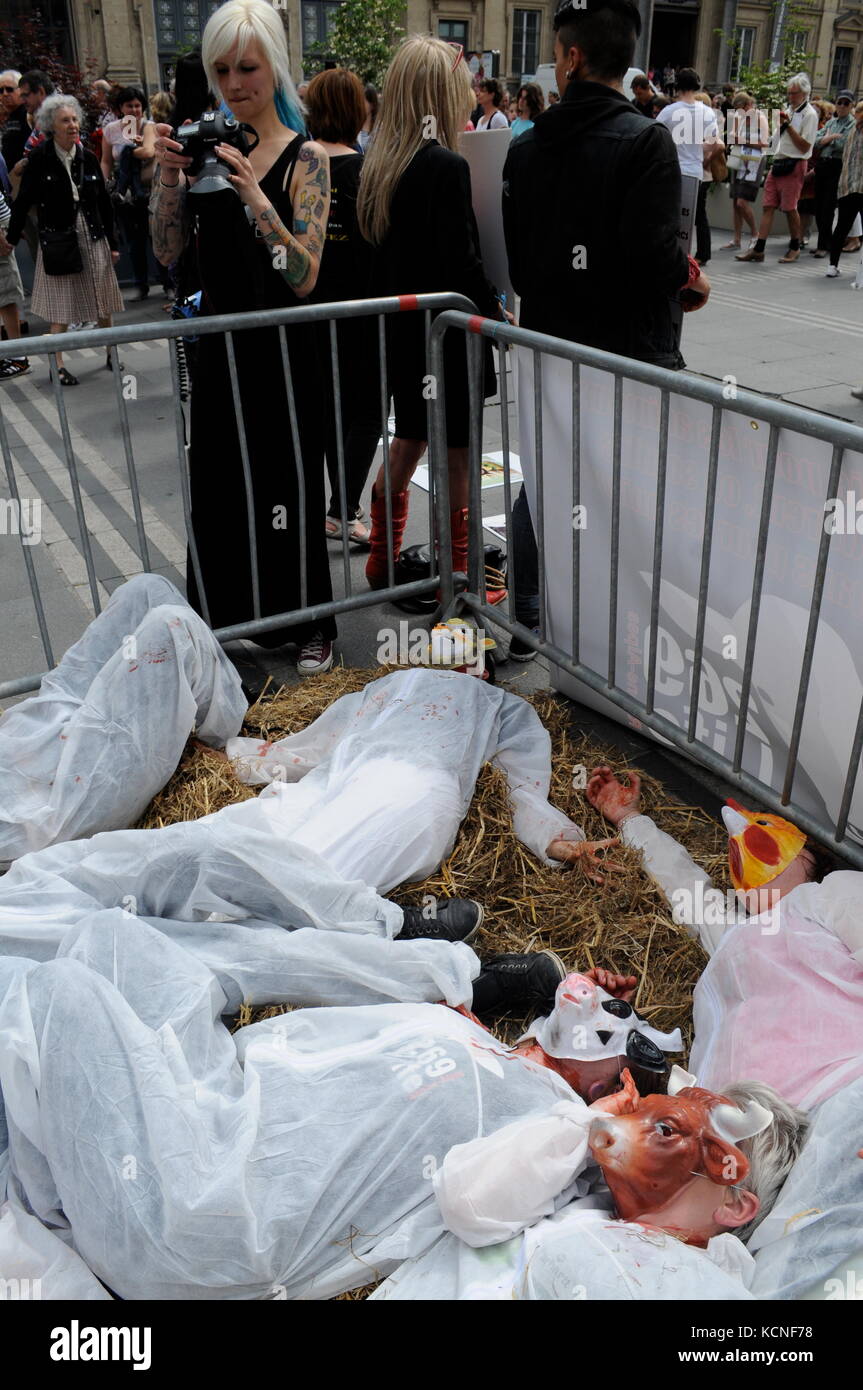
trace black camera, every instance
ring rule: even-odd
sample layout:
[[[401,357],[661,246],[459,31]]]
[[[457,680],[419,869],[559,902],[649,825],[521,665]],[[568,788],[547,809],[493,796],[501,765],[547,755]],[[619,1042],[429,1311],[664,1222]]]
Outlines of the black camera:
[[[218,111],[210,111],[202,114],[196,122],[176,128],[175,138],[183,147],[183,153],[193,160],[186,172],[196,177],[196,183],[189,189],[192,194],[229,190],[236,191],[224,172],[229,166],[215,155],[215,146],[226,143],[247,156],[258,144],[260,138],[252,127]],[[247,132],[255,137],[252,144],[247,138]]]

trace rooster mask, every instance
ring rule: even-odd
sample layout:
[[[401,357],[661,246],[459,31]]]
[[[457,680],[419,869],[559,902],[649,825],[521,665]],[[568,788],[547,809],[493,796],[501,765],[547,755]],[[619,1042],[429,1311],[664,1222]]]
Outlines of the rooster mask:
[[[805,834],[788,821],[774,814],[747,811],[730,797],[722,809],[722,818],[729,836],[729,863],[731,878],[736,889],[744,891],[758,888],[772,881],[794,861],[804,846],[806,838]]]

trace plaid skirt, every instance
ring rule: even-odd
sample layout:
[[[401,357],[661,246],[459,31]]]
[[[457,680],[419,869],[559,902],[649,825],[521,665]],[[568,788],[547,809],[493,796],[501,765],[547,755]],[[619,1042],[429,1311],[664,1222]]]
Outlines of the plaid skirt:
[[[32,312],[51,323],[66,324],[108,317],[114,313],[123,311],[125,306],[114,271],[109,244],[105,238],[93,241],[82,212],[79,208],[76,224],[77,237],[83,264],[83,270],[71,275],[51,276],[44,273],[41,245],[38,251],[31,305]]]

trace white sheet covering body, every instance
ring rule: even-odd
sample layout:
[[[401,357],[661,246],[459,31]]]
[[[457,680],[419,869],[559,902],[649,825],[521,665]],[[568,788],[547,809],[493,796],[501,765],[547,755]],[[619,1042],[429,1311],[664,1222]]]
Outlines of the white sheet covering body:
[[[649,817],[640,815],[623,822],[622,841],[642,851],[645,867],[675,909],[675,918],[697,935],[711,958],[694,989],[694,1041],[689,1064],[702,1086],[718,1091],[735,1080],[760,1080],[773,1086],[786,1099],[808,1111],[863,1074],[863,873],[842,870],[827,875],[821,883],[805,883],[782,897],[770,912],[747,918],[740,910],[729,912],[724,896],[677,842],[657,827]]]
[[[745,1301],[753,1299],[747,1287],[753,1276],[754,1261],[740,1241],[726,1233],[711,1240],[706,1250],[688,1246],[668,1234],[616,1219],[591,1196],[576,1199],[551,1217],[543,1219],[518,1236],[497,1245],[474,1249],[450,1234],[442,1236],[426,1254],[406,1262],[371,1295],[371,1300],[537,1300],[584,1301],[642,1299],[652,1301],[704,1300]]]
[[[48,845],[131,824],[174,771],[193,727],[202,741],[220,747],[240,729],[246,706],[238,674],[204,622],[166,578],[145,573],[118,587],[101,613],[42,682],[39,692],[0,715],[0,867],[24,854]]]
[[[450,853],[461,821],[467,811],[481,766],[488,760],[502,769],[508,780],[515,833],[532,852],[549,864],[545,851],[554,837],[583,840],[583,832],[548,802],[551,750],[549,735],[531,706],[516,696],[465,674],[420,668],[391,674],[337,701],[306,729],[272,744],[246,739],[230,739],[226,749],[243,781],[269,784],[259,799],[258,813],[275,821],[285,836],[314,850],[344,877],[360,876],[383,893],[402,881],[424,879]],[[243,822],[252,813],[245,804],[232,809]]]
[[[69,1227],[70,1243],[109,1289],[125,1298],[325,1297],[370,1281],[427,1247],[444,1229],[431,1185],[436,1170],[451,1147],[509,1124],[517,1117],[548,1112],[572,1094],[558,1075],[512,1055],[481,1028],[442,1005],[417,1004],[301,1010],[229,1034],[218,1018],[226,1003],[211,972],[164,934],[115,910],[97,914],[66,933],[58,959],[41,964],[0,957],[0,1085],[8,1127],[8,1184],[18,1200],[52,1228]]]
[[[764,1299],[863,1300],[863,1160],[859,1156],[863,1131],[863,1077],[833,1095],[817,1108],[802,1151],[773,1208],[750,1239],[749,1248],[755,1256],[754,1295]]]

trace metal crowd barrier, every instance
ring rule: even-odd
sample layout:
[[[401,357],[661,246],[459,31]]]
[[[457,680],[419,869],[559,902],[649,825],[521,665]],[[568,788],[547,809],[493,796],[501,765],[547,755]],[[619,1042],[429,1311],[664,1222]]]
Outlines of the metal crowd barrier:
[[[793,793],[832,533],[821,525],[790,740],[780,793],[742,767],[778,451],[779,429],[788,428],[832,445],[832,458],[824,477],[825,501],[838,497],[844,452],[863,452],[863,428],[738,388],[732,400],[723,385],[465,313],[449,311],[436,318],[431,331],[430,372],[442,383],[444,334],[466,333],[471,404],[469,533],[469,586],[459,594],[454,591],[449,566],[442,566],[442,593],[446,614],[466,610],[488,629],[502,628],[696,761],[780,814],[789,815],[802,828],[863,870],[863,847],[845,834],[863,749],[863,700],[859,709],[835,825],[815,815],[794,800]],[[598,368],[614,377],[614,413],[609,421],[611,488],[608,659],[605,671],[595,669],[580,658],[581,531],[572,530],[573,619],[569,653],[547,638],[544,540],[542,363],[545,356],[572,363],[572,457],[552,460],[552,466],[571,469],[573,501],[582,497],[579,416],[582,368]],[[728,412],[766,423],[769,430],[748,627],[733,753],[728,757],[700,739],[697,733],[703,671],[705,630],[722,421]],[[536,477],[536,505],[533,516],[538,551],[539,634],[487,603],[484,580],[480,465],[482,444],[481,339],[490,337],[503,351],[504,345],[531,351],[534,371],[534,419],[519,421],[522,440],[532,432]],[[706,457],[706,498],[687,728],[680,727],[655,708],[658,624],[663,554],[669,403],[675,395],[705,403],[712,409],[710,441]],[[621,546],[621,406],[624,381],[640,382],[658,389],[661,403],[658,436],[645,439],[644,450],[657,450],[657,494],[654,525],[646,699],[636,698],[617,679],[618,598]],[[506,372],[501,368],[500,385],[509,592],[512,596],[518,578],[513,544],[509,412]],[[435,477],[443,477],[446,463],[443,392],[439,389],[434,405],[430,446]]]
[[[390,438],[385,319],[404,312],[423,314],[428,349],[432,313],[444,309],[475,309],[462,295],[448,293],[368,299],[332,304],[309,304],[296,308],[128,325],[27,338],[3,344],[3,356],[49,359],[55,405],[77,522],[77,542],[84,559],[90,596],[96,615],[102,607],[64,389],[59,381],[52,354],[80,349],[110,350],[118,431],[130,490],[141,569],[151,569],[133,437],[117,351],[118,345],[224,334],[239,438],[246,497],[249,547],[253,562],[253,617],[248,621],[214,630],[223,643],[276,629],[413,596],[433,594],[441,583],[433,560],[430,578],[396,585],[390,544],[387,587],[353,593],[347,532],[345,466],[336,324],[345,319],[376,317],[380,381],[379,399],[384,461],[388,461]],[[291,429],[298,481],[300,552],[305,546],[305,500],[302,454],[287,349],[286,330],[295,324],[329,323],[343,539],[344,596],[327,603],[308,604],[306,565],[301,563],[301,608],[265,617],[261,617],[253,503],[254,483],[242,426],[242,403],[237,374],[234,337],[247,330],[277,327],[289,410],[284,430]],[[201,596],[203,617],[209,622],[205,591],[192,527],[187,462],[186,422],[181,399],[177,356],[172,350],[170,359],[176,457],[190,558]],[[437,532],[441,538],[438,568],[451,566],[447,472],[445,467],[437,480],[429,469],[429,538]],[[55,665],[54,649],[30,546],[18,533],[47,667]],[[0,394],[0,444],[11,503],[21,507],[3,402]],[[0,700],[38,689],[44,672],[0,683]],[[392,500],[389,468],[385,471],[385,501],[388,537],[392,535]],[[431,399],[427,411],[431,429]]]

